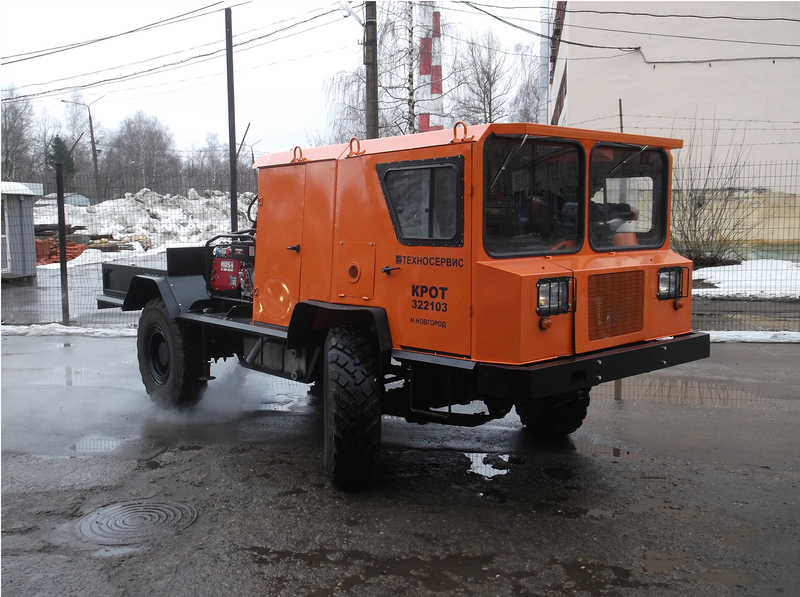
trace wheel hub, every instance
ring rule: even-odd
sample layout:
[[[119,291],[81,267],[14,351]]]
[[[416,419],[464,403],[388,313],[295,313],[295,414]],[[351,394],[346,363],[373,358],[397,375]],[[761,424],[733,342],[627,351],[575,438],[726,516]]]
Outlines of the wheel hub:
[[[148,365],[154,381],[160,385],[164,385],[168,379],[170,364],[170,351],[163,330],[156,326],[149,331],[148,346]]]

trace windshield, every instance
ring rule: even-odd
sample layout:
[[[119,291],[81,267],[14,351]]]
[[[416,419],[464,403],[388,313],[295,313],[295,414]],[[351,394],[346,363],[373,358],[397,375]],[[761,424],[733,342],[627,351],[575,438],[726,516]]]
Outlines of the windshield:
[[[539,140],[525,136],[496,136],[487,140],[484,149],[484,245],[487,253],[495,257],[576,252],[580,247],[581,212],[578,208],[583,177],[583,155],[578,146],[565,142]]]
[[[589,182],[589,233],[590,245],[596,250],[617,250],[621,248],[651,248],[663,246],[666,236],[667,188],[668,160],[663,150],[649,148],[645,146],[598,145],[593,148],[591,155]]]

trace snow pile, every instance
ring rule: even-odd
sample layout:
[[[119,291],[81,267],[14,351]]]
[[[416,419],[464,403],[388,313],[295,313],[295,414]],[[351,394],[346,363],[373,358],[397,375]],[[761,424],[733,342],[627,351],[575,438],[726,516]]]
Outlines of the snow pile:
[[[693,276],[695,287],[692,294],[697,297],[743,299],[753,300],[776,299],[800,299],[800,266],[790,261],[772,260],[745,261],[738,265],[703,268],[695,271]],[[702,282],[700,289],[696,286],[698,281]],[[714,287],[701,287],[710,285]]]
[[[67,326],[54,323],[50,324],[22,326],[8,325],[4,325],[0,328],[2,331],[2,335],[17,336],[53,336],[66,335],[103,338],[124,337],[137,337],[137,329],[103,328],[87,328]]]
[[[781,332],[759,331],[712,331],[707,332],[711,338],[711,342],[720,343],[800,343],[800,332]]]
[[[134,194],[127,193],[124,198],[106,201],[97,205],[86,207],[65,205],[66,223],[73,226],[87,226],[80,233],[91,236],[102,236],[124,242],[134,241],[152,247],[164,247],[169,244],[196,245],[204,243],[214,235],[230,231],[230,200],[227,194],[219,191],[206,191],[203,196],[190,188],[188,198],[178,195],[160,195],[146,188]],[[58,220],[56,206],[35,206],[34,212],[35,224],[55,224]],[[241,193],[238,198],[237,210],[240,228],[250,227],[246,217],[246,211],[254,193]]]

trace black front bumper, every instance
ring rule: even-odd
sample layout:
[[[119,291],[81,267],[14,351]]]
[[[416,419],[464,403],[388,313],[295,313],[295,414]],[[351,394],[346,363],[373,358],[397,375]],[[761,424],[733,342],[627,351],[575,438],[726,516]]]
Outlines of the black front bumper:
[[[686,335],[571,357],[524,366],[508,366],[479,363],[476,367],[479,394],[512,399],[516,402],[556,395],[588,388],[607,382],[657,370],[705,358],[710,355],[710,339],[708,334],[694,332]]]

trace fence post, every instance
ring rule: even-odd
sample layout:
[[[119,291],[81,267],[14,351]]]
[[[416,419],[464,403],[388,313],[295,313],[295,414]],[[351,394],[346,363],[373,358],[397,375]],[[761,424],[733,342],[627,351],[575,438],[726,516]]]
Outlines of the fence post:
[[[60,277],[61,285],[62,319],[62,323],[66,326],[70,325],[69,306],[68,277],[67,272],[66,230],[63,165],[61,163],[55,163],[56,175],[57,201],[59,245]]]

